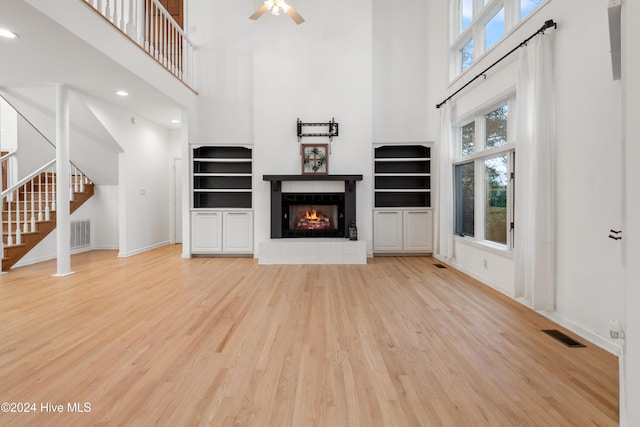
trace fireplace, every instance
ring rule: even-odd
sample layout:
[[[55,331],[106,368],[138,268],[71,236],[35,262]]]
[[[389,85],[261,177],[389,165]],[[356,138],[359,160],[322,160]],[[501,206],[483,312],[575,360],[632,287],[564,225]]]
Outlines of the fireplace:
[[[282,238],[307,237],[343,237],[345,233],[345,217],[344,212],[345,206],[344,193],[282,193]]]
[[[309,237],[348,237],[348,226],[356,220],[356,182],[363,180],[362,175],[264,175],[263,180],[271,182],[271,238],[277,239],[284,238]],[[298,181],[303,184],[319,184],[323,181],[344,181],[344,190],[338,188],[334,191],[322,192],[318,191],[304,192],[297,190],[282,191],[282,181]]]

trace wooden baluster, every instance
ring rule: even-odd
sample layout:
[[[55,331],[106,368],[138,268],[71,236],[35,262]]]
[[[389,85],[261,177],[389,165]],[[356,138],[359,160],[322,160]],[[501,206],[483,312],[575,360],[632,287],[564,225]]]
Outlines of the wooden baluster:
[[[13,238],[12,229],[13,229],[12,225],[11,204],[11,198],[12,200],[11,193],[7,195],[7,207],[8,229],[8,241],[7,245],[12,246],[14,241]]]
[[[154,4],[153,9],[154,7],[154,14],[155,20],[154,18],[155,23],[154,24],[155,35],[154,39],[155,57],[157,59],[159,59],[159,42],[158,44],[159,36],[159,20],[160,18],[157,6]]]
[[[27,198],[28,192],[27,187],[27,183],[25,183],[22,188],[23,188],[23,209],[24,213],[23,218],[23,231],[24,233],[28,233],[29,229],[29,223],[28,212],[27,208],[28,202]]]
[[[56,181],[55,166],[52,166],[51,173],[52,178],[51,193],[52,193],[51,208],[52,211],[56,211],[57,194]]]
[[[149,24],[150,26],[149,19],[149,0],[144,0],[145,7],[144,8],[144,14],[145,14],[144,18],[145,22],[144,27],[144,46],[146,51],[148,52],[150,51],[149,36]]]
[[[38,221],[42,221],[43,219],[42,204],[42,173],[38,175]]]
[[[20,222],[20,209],[19,207],[20,197],[18,189],[17,189],[13,192],[15,192],[15,197],[16,203],[15,201],[16,211],[16,244],[18,245],[22,243],[21,235]]]
[[[124,0],[121,0],[120,5],[120,28],[123,32],[127,33],[126,32],[125,11]]]
[[[69,200],[72,201],[74,200],[74,185],[73,180],[74,176],[73,171],[73,167],[72,165],[69,171],[70,176],[69,179]]]
[[[111,0],[106,0],[106,3],[104,12],[104,16],[108,19],[112,21],[112,12],[110,4],[111,4]]]
[[[31,213],[30,230],[31,232],[35,232],[36,230],[35,205],[35,191],[34,187],[35,183],[35,177],[30,181],[31,185]]]
[[[74,176],[74,192],[78,192],[79,190],[79,181],[78,183],[79,172],[77,168],[78,167],[73,166]]]
[[[50,214],[49,193],[49,174],[46,170],[45,173],[45,220],[48,221],[50,220]]]

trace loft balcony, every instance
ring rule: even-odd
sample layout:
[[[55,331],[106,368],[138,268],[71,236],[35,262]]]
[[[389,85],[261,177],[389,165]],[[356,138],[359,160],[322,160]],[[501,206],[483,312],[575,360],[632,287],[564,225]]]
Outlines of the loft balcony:
[[[55,85],[64,84],[77,93],[99,99],[120,107],[136,116],[148,119],[164,127],[177,128],[172,122],[196,102],[197,94],[196,87],[197,51],[175,19],[155,0],[1,0],[0,15],[3,19],[3,25],[19,35],[15,40],[0,44],[0,54],[4,59],[0,68],[0,91],[17,103],[23,113],[33,116],[26,108],[32,108],[36,113],[44,108],[52,114],[53,102],[36,92],[50,92]],[[115,96],[116,91],[124,89],[132,95],[123,100]]]
[[[195,61],[195,46],[189,39],[183,29],[183,17],[182,2],[163,0],[166,5],[175,3],[170,13],[159,0],[82,0],[101,16],[146,52],[161,65],[191,89],[195,91],[194,65]]]

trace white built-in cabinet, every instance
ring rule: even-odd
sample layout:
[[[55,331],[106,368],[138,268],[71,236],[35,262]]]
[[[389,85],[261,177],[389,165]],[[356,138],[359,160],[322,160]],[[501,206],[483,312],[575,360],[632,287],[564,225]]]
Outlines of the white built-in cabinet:
[[[192,254],[253,254],[253,211],[193,211],[192,216]]]
[[[252,204],[252,149],[243,146],[193,145],[192,150],[192,173],[191,254],[229,255],[252,254],[254,246],[253,241],[253,230],[254,226]]]
[[[390,144],[374,146],[374,176],[373,247],[374,253],[382,254],[386,253],[403,254],[431,253],[433,249],[433,210],[431,206],[431,147],[426,144]]]

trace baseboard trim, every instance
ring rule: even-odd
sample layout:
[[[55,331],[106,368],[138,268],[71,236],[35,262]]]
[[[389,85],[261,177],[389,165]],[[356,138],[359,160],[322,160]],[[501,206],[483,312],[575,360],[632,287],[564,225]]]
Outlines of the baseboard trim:
[[[133,256],[142,253],[165,246],[171,244],[169,240],[160,243],[148,246],[131,251],[127,252],[119,252],[118,255],[119,258],[123,258]]]

